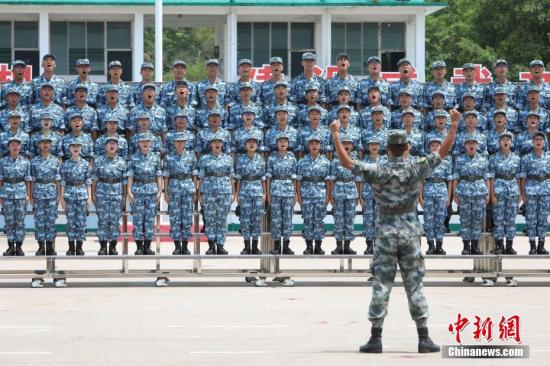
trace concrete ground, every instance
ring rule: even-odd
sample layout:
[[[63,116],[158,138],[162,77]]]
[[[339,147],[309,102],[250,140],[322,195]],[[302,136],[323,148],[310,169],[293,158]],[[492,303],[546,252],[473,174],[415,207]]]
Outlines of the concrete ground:
[[[548,278],[519,278],[519,287],[506,287],[501,281],[493,288],[482,287],[479,283],[464,284],[459,276],[455,278],[426,278],[425,292],[430,308],[430,331],[434,340],[441,345],[455,345],[454,335],[448,331],[449,324],[456,321],[458,313],[469,318],[470,323],[462,334],[463,344],[517,344],[498,341],[498,325],[501,316],[520,315],[521,344],[530,346],[530,359],[474,359],[464,360],[442,359],[441,354],[420,355],[416,353],[417,339],[414,325],[409,316],[405,293],[399,279],[392,293],[383,336],[384,354],[368,355],[357,353],[358,347],[368,340],[370,325],[366,317],[372,288],[365,278],[326,278],[296,279],[296,287],[283,287],[279,284],[270,284],[266,287],[255,287],[240,278],[195,278],[183,280],[173,279],[167,288],[153,288],[151,279],[69,279],[67,288],[55,288],[50,284],[40,289],[30,289],[28,280],[7,280],[0,276],[0,366],[23,365],[160,365],[164,366],[201,365],[286,365],[364,365],[371,362],[380,365],[437,365],[455,364],[482,365],[544,365],[550,360],[550,347],[547,342],[550,326],[550,282]],[[490,343],[473,339],[475,315],[493,318],[493,339]],[[426,268],[470,268],[471,261],[429,259]],[[300,268],[322,266],[336,269],[339,264],[335,260],[318,263],[300,259],[283,263],[287,267]],[[549,268],[549,260],[506,262],[506,266]],[[205,268],[239,267],[242,261],[205,261]],[[113,264],[97,261],[81,262],[71,262],[71,266],[79,268],[103,268]],[[448,254],[458,254],[460,247],[459,239],[446,239]],[[0,261],[0,270],[20,268],[30,263]],[[230,238],[228,249],[234,254],[240,251],[240,239]],[[28,255],[32,255],[36,247],[30,237],[24,244]],[[87,255],[95,255],[97,244],[89,239]],[[523,255],[528,248],[524,238],[516,246]],[[302,240],[292,239],[296,251],[303,250]],[[325,250],[332,250],[334,241],[328,238]],[[58,252],[64,252],[67,247],[59,239]],[[363,249],[362,239],[355,242],[356,250]],[[169,244],[163,246],[163,253],[172,251]],[[6,246],[3,238],[0,244],[2,252]]]

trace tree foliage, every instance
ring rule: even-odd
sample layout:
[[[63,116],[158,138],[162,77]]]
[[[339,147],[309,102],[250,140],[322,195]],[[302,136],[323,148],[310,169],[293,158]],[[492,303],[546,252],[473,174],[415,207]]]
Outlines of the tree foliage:
[[[550,0],[449,0],[447,8],[427,17],[426,28],[427,75],[430,75],[429,66],[434,60],[441,59],[445,60],[449,68],[459,67],[466,62],[481,63],[491,68],[496,59],[504,58],[510,63],[510,77],[515,80],[519,72],[528,70],[528,63],[534,59],[541,59],[546,62],[550,62]]]

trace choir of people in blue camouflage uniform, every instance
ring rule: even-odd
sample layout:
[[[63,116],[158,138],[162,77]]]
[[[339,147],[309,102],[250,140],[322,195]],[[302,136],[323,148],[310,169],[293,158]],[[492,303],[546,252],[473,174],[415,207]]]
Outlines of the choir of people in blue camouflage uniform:
[[[100,85],[90,80],[91,60],[76,59],[77,78],[68,82],[56,75],[56,55],[46,53],[42,60],[43,73],[29,82],[24,81],[25,62],[17,60],[12,63],[13,79],[0,87],[0,107],[1,197],[8,243],[7,255],[22,255],[21,243],[25,235],[23,221],[31,203],[35,221],[38,255],[55,255],[55,222],[60,202],[67,218],[68,255],[84,255],[86,213],[92,204],[98,214],[99,255],[116,255],[120,219],[129,199],[138,254],[154,254],[150,247],[161,197],[164,192],[170,218],[170,234],[175,246],[173,254],[190,254],[187,244],[192,237],[192,214],[200,206],[209,242],[208,254],[226,254],[224,246],[230,203],[238,202],[245,254],[259,254],[260,218],[264,212],[270,212],[273,242],[271,253],[289,255],[295,205],[298,201],[304,220],[305,254],[321,254],[327,205],[331,203],[337,244],[333,254],[353,254],[351,247],[356,209],[361,203],[366,254],[372,254],[377,206],[369,185],[351,176],[333,157],[333,142],[327,127],[335,118],[341,122],[341,136],[353,156],[364,161],[384,164],[389,129],[405,129],[410,144],[409,159],[423,157],[436,150],[446,135],[450,124],[449,109],[458,107],[463,113],[453,153],[426,179],[418,199],[422,207],[429,254],[444,254],[443,239],[452,201],[458,206],[465,254],[479,254],[478,242],[485,213],[494,210],[495,253],[516,254],[513,244],[518,206],[524,206],[531,254],[547,254],[544,243],[550,206],[550,173],[547,136],[550,132],[550,84],[543,82],[544,63],[540,60],[530,61],[531,80],[521,85],[508,81],[508,62],[502,59],[495,62],[493,83],[476,83],[474,63],[463,64],[464,83],[454,85],[447,80],[447,64],[439,59],[431,65],[432,81],[421,84],[412,78],[412,62],[404,57],[396,63],[399,80],[390,83],[381,78],[381,59],[375,55],[367,59],[368,76],[361,80],[348,73],[352,61],[346,53],[336,55],[337,72],[326,80],[315,74],[316,54],[306,51],[300,60],[304,71],[292,80],[285,80],[283,58],[275,56],[269,59],[271,78],[261,84],[253,80],[251,59],[239,59],[238,80],[231,84],[218,78],[220,62],[214,58],[206,61],[206,79],[194,83],[186,79],[187,65],[182,59],[172,62],[172,80],[161,85],[153,84],[154,65],[147,62],[140,66],[141,81],[131,85],[122,80],[123,65],[115,60],[108,63],[109,82]]]

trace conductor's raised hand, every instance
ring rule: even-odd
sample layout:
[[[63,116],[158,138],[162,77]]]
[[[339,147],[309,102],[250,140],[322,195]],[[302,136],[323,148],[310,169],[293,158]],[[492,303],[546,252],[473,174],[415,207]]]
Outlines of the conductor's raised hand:
[[[454,108],[449,111],[449,112],[451,119],[451,126],[458,128],[459,123],[461,119],[462,115],[456,108]]]
[[[330,124],[330,129],[333,136],[339,133],[341,126],[340,121],[336,119]]]

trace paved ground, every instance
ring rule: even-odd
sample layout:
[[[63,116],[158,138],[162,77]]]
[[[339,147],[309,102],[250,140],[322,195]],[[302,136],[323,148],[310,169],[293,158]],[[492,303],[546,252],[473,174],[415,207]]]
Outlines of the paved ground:
[[[40,289],[30,289],[27,280],[0,280],[0,365],[164,365],[278,365],[363,365],[373,361],[379,365],[394,365],[404,362],[413,365],[465,364],[474,365],[544,365],[550,358],[550,347],[547,342],[550,326],[550,281],[546,279],[521,279],[519,287],[509,288],[500,283],[489,289],[475,284],[464,285],[459,278],[427,279],[425,292],[431,309],[430,330],[434,340],[443,345],[454,345],[454,337],[447,329],[460,312],[471,320],[462,336],[464,344],[476,344],[472,336],[474,316],[491,317],[495,323],[492,337],[498,339],[498,322],[501,316],[520,315],[522,344],[530,346],[530,358],[526,360],[442,360],[441,354],[421,355],[416,353],[416,332],[409,316],[404,290],[399,283],[393,291],[383,337],[385,352],[381,355],[364,355],[357,352],[358,347],[367,340],[370,326],[366,316],[371,290],[364,278],[298,280],[294,288],[277,285],[256,288],[239,279],[221,279],[209,278],[171,282],[168,288],[154,288],[149,280],[71,280],[67,289],[57,289],[50,286]],[[451,268],[471,265],[451,260],[428,263],[428,268]],[[458,252],[459,242],[455,239],[449,241],[450,253]],[[240,250],[238,241],[232,238],[229,248],[234,253]],[[550,260],[536,261],[536,266],[548,268]],[[312,264],[298,260],[291,265],[296,268]],[[35,248],[30,240],[25,245],[29,252]],[[99,262],[87,262],[81,266],[104,265]],[[522,262],[516,266],[534,266],[532,262]],[[9,267],[7,262],[0,261],[0,269]],[[221,266],[223,262],[215,262],[210,268]],[[5,240],[1,240],[0,249],[5,250]],[[524,252],[526,242],[517,246]]]

